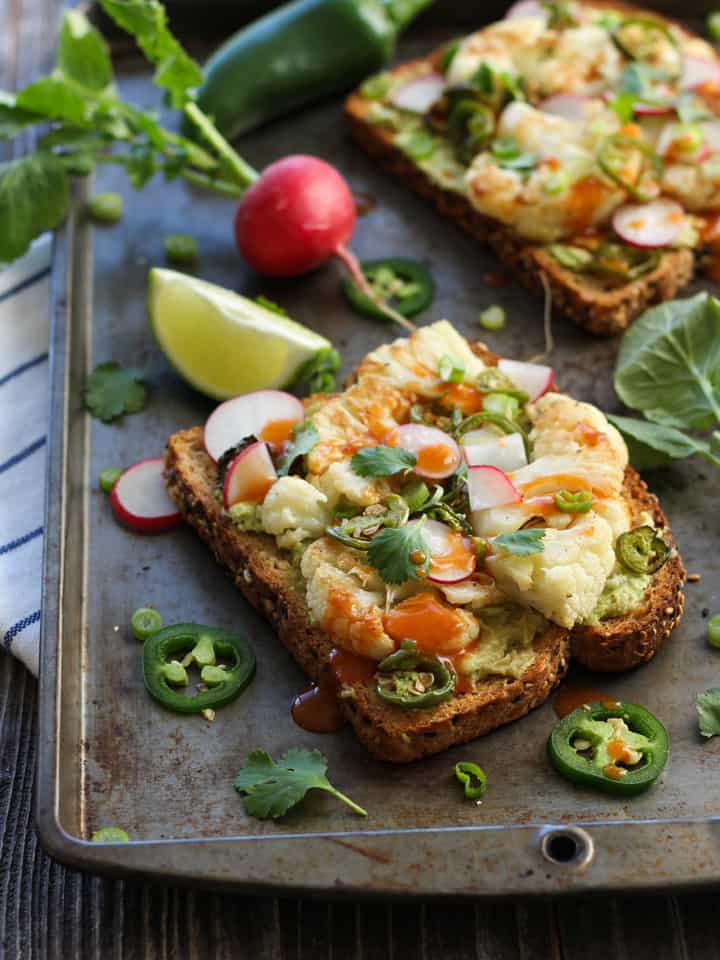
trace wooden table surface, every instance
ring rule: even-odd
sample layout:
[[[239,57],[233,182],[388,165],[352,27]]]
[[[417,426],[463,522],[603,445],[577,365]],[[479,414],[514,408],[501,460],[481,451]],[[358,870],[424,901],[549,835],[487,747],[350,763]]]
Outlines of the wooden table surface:
[[[709,892],[670,896],[565,899],[561,901],[499,903],[490,905],[351,903],[260,898],[186,890],[133,880],[114,880],[68,870],[50,859],[39,846],[33,827],[32,794],[35,768],[37,683],[22,666],[3,651],[0,655],[0,960],[48,960],[86,957],[173,960],[220,958],[236,960],[523,960],[646,960],[720,960],[720,925],[716,895]],[[62,0],[0,0],[0,89],[16,89],[48,69]]]

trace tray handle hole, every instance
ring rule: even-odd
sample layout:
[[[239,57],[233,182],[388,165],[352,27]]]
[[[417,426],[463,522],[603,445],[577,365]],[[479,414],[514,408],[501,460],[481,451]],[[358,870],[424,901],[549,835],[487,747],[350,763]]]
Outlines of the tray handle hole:
[[[549,861],[557,865],[584,866],[592,859],[594,852],[593,841],[589,834],[583,829],[576,827],[568,827],[566,828],[550,828],[543,834],[541,842],[541,850],[544,857]]]

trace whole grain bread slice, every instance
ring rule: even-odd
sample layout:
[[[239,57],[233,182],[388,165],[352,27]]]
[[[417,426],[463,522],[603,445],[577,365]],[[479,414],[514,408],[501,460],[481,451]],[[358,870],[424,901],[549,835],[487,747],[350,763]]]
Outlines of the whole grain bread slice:
[[[346,100],[345,112],[352,134],[360,146],[389,173],[401,179],[413,190],[434,204],[440,213],[454,222],[476,239],[492,248],[504,266],[513,271],[528,290],[543,295],[546,284],[554,307],[594,334],[610,336],[620,333],[646,308],[673,298],[694,276],[694,256],[690,249],[680,249],[664,252],[657,267],[639,278],[621,286],[609,287],[598,280],[563,268],[545,248],[525,241],[504,225],[479,213],[462,193],[442,186],[432,179],[406,154],[395,145],[393,131],[368,119],[374,102],[355,92]],[[437,71],[442,50],[436,50],[427,57],[403,64],[390,71],[394,77]]]
[[[684,572],[679,557],[673,556],[656,578],[641,611],[624,618],[570,632],[553,624],[534,643],[536,656],[532,666],[519,678],[488,678],[471,691],[460,693],[431,711],[407,711],[380,701],[371,682],[345,684],[340,692],[342,707],[358,738],[380,759],[403,764],[473,739],[526,714],[531,709],[542,704],[566,672],[571,653],[588,666],[601,670],[623,670],[649,659],[668,636],[682,613]],[[187,521],[208,544],[219,563],[227,569],[248,601],[272,624],[283,643],[310,679],[317,681],[334,645],[328,634],[310,620],[301,576],[269,535],[240,531],[225,514],[215,495],[216,468],[204,449],[202,428],[196,427],[170,436],[166,457],[166,479],[169,493]],[[647,509],[668,538],[671,534],[658,503],[637,474],[628,467],[625,489],[637,517]]]

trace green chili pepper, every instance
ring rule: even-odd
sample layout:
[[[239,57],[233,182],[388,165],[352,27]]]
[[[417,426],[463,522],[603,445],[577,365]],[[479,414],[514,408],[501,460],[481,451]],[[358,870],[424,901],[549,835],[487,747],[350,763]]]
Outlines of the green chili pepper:
[[[401,495],[407,505],[408,509],[411,514],[417,511],[430,500],[430,491],[426,484],[419,478],[413,477],[401,488]]]
[[[100,488],[104,493],[109,494],[118,478],[120,477],[123,472],[121,468],[108,467],[103,469],[98,476],[98,483]]]
[[[384,500],[385,512],[371,515],[360,515],[345,519],[338,525],[325,528],[326,534],[346,545],[356,549],[365,550],[369,548],[372,536],[383,527],[402,527],[408,522],[410,512],[408,505],[404,498],[396,494],[390,494]]]
[[[658,571],[668,559],[670,550],[666,542],[659,536],[654,528],[650,526],[641,526],[618,536],[615,546],[615,552],[618,560],[624,567],[632,572],[640,574],[652,574]]]
[[[126,831],[118,827],[104,827],[94,832],[91,837],[91,842],[129,842],[129,837]]]
[[[431,273],[425,265],[415,260],[403,258],[386,258],[361,262],[361,268],[371,286],[380,298],[404,316],[413,317],[431,304],[434,297],[434,283]],[[387,322],[387,316],[379,310],[377,306],[365,296],[351,279],[347,278],[343,283],[343,291],[350,304],[362,315]]]
[[[465,87],[457,87],[446,91],[441,102],[447,105],[447,118],[446,122],[447,136],[454,147],[460,163],[469,164],[477,153],[484,148],[491,139],[495,130],[495,115],[492,109],[482,101],[481,90]]]
[[[433,707],[451,698],[456,682],[456,676],[451,666],[435,657],[418,651],[415,641],[408,640],[403,642],[400,648],[379,663],[376,678],[376,690],[379,697],[387,702],[405,708],[424,708]]]
[[[625,18],[612,32],[612,38],[618,48],[623,53],[632,60],[641,61],[655,60],[659,43],[671,47],[677,54],[678,68],[681,60],[678,44],[669,27],[661,21],[648,16],[639,16]]]
[[[515,396],[501,392],[494,392],[486,395],[483,400],[483,412],[491,412],[499,414],[510,421],[514,421],[518,415],[520,410],[520,400]]]
[[[117,222],[121,219],[123,212],[123,201],[121,195],[114,193],[107,192],[97,194],[89,201],[87,209],[92,219],[98,223],[107,224],[113,224]]]
[[[564,513],[577,514],[587,513],[592,505],[593,497],[591,491],[579,491],[575,493],[565,490],[561,490],[554,493],[554,501],[557,509]]]
[[[485,330],[494,331],[504,328],[506,321],[506,314],[504,309],[498,305],[492,305],[482,312],[479,317],[480,324]]]
[[[523,441],[526,452],[529,458],[530,452],[529,437],[519,424],[496,412],[484,410],[466,417],[455,429],[453,434],[457,439],[469,431],[480,427],[487,422],[497,426],[504,434],[519,433]]]
[[[205,78],[198,92],[198,103],[203,111],[212,116],[218,129],[229,140],[276,117],[296,110],[303,105],[344,90],[381,69],[391,59],[398,34],[433,0],[294,0],[254,21],[232,36],[211,57],[204,67]]]
[[[623,188],[638,202],[647,202],[654,198],[654,192],[643,189],[643,181],[648,173],[658,176],[662,173],[662,162],[650,145],[633,137],[618,133],[607,137],[600,146],[597,157],[598,164],[604,173],[614,182]],[[635,173],[628,176],[629,166],[634,166]]]
[[[137,640],[144,641],[150,636],[158,631],[162,626],[162,618],[158,611],[152,608],[139,608],[132,614],[131,621],[132,632]]]
[[[186,234],[172,234],[165,237],[164,244],[165,254],[168,261],[180,265],[188,265],[193,263],[198,257],[198,246],[197,241],[192,235]]]
[[[615,280],[622,283],[635,279],[657,268],[661,260],[662,254],[659,250],[646,250],[631,247],[625,244],[604,241],[594,253],[589,272],[607,279]]]
[[[720,648],[720,615],[714,615],[708,622],[708,627],[707,631],[709,644],[714,647]]]
[[[181,623],[161,629],[146,639],[143,652],[143,668],[145,685],[150,695],[167,708],[179,713],[198,713],[209,708],[218,708],[234,700],[252,680],[255,672],[255,655],[249,642],[242,636],[223,629],[192,623]],[[219,657],[230,661],[222,680],[210,689],[194,696],[185,696],[170,688],[166,668],[173,664],[171,675],[180,677],[180,672],[174,668],[175,661],[169,659],[175,654],[198,651],[197,662],[209,662],[208,648],[212,648],[212,659]]]
[[[484,772],[477,764],[467,761],[461,761],[456,764],[454,770],[456,779],[463,785],[465,797],[472,800],[479,800],[484,794],[486,790],[486,776]],[[477,785],[472,785],[474,780]]]
[[[644,708],[634,704],[621,702],[617,703],[596,703],[576,709],[557,724],[550,735],[547,746],[549,758],[555,769],[568,780],[619,795],[633,795],[648,789],[662,773],[668,759],[668,735],[660,721]],[[633,764],[634,754],[640,754],[639,763]]]

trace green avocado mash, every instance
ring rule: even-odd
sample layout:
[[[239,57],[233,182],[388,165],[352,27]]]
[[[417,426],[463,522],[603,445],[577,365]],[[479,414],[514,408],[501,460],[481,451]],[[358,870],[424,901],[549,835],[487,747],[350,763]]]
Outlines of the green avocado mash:
[[[650,574],[636,574],[614,569],[607,581],[594,610],[586,622],[591,625],[613,618],[627,615],[640,606],[652,579]]]
[[[233,523],[239,530],[249,532],[262,532],[261,509],[260,505],[247,502],[239,502],[230,507],[226,512]]]
[[[517,679],[530,667],[535,658],[533,643],[535,636],[548,625],[543,617],[537,612],[509,603],[495,606],[489,606],[475,612],[481,628],[477,646],[460,658],[456,665],[461,674],[471,675],[474,683],[490,675],[509,676]]]

